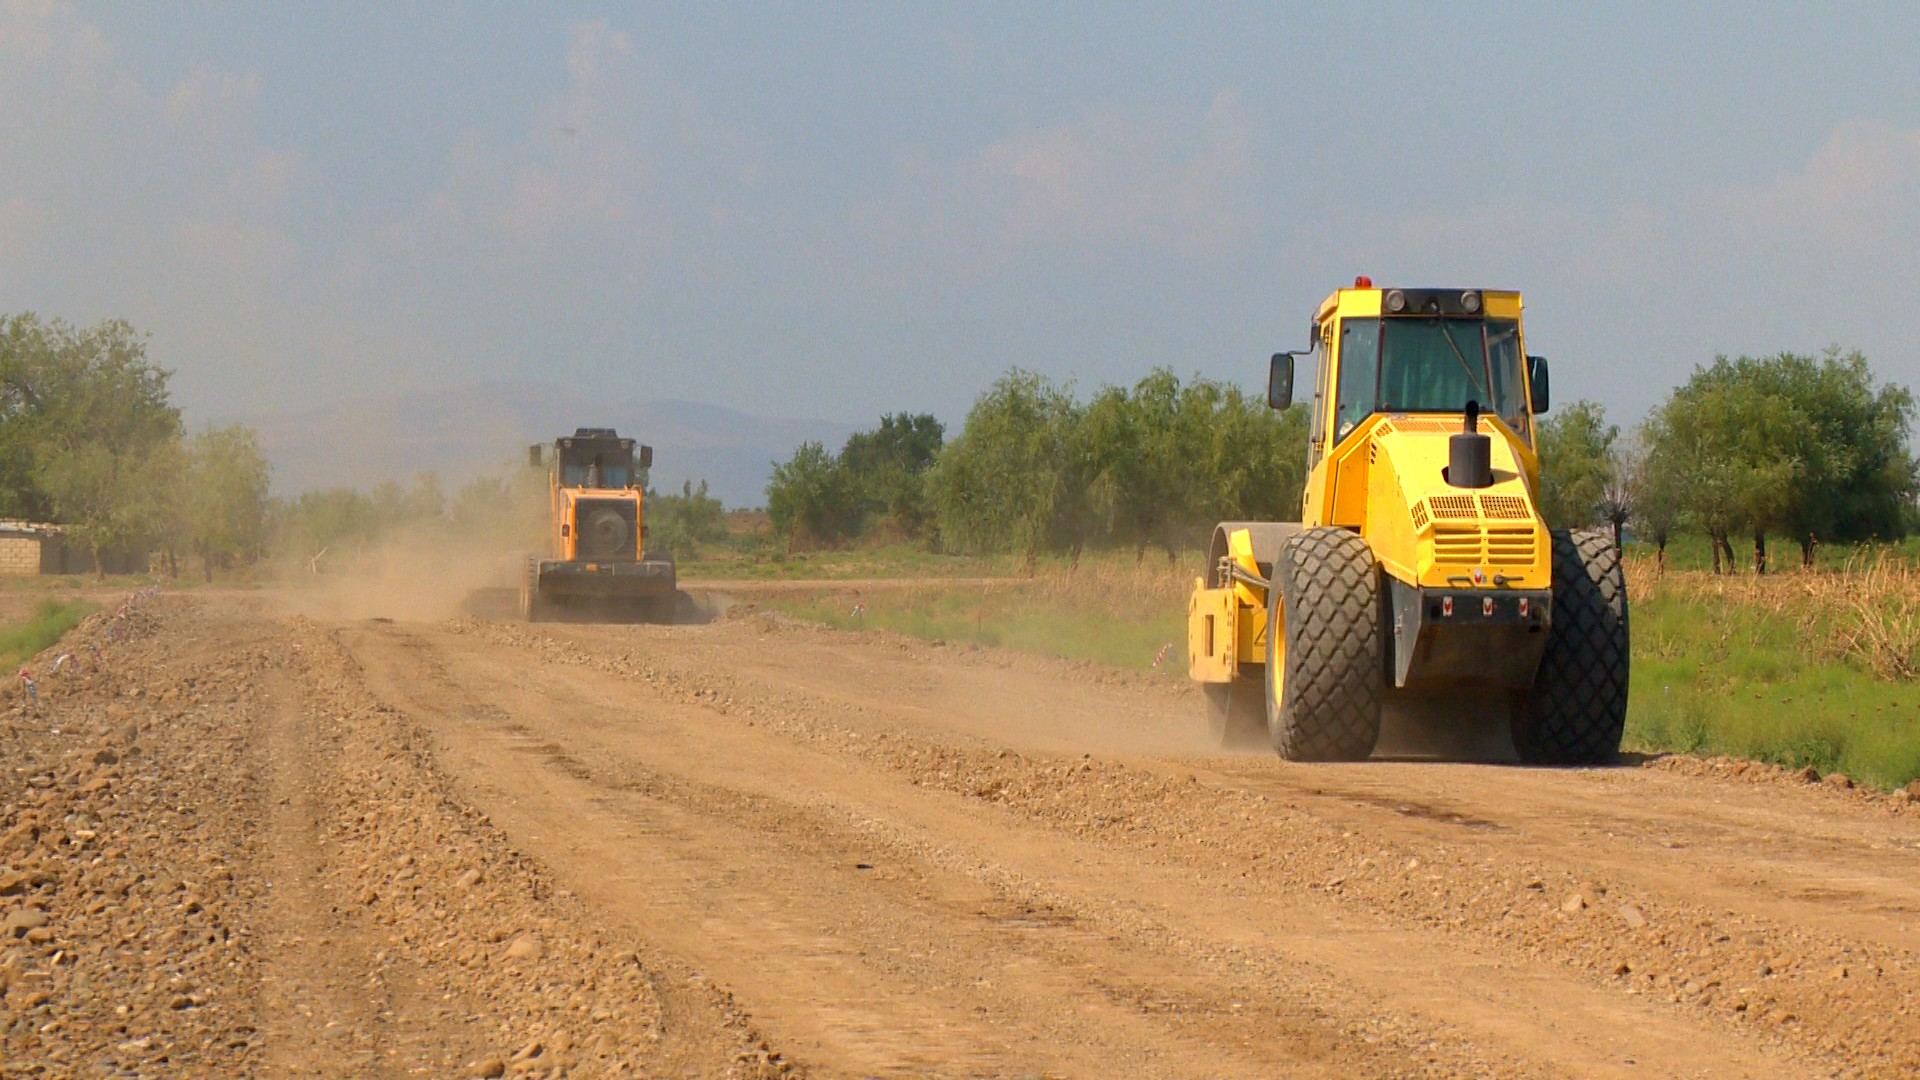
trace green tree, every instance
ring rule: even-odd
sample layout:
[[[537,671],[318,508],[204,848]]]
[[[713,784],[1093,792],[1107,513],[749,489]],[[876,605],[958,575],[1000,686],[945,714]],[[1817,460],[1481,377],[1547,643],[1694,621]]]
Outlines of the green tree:
[[[188,507],[187,522],[192,548],[201,560],[205,580],[212,581],[215,567],[257,559],[265,549],[270,468],[253,430],[236,425],[202,431],[187,442],[185,502]]]
[[[549,491],[547,470],[515,463],[496,473],[477,475],[461,487],[447,504],[447,515],[457,535],[479,547],[525,552],[543,547],[549,526]]]
[[[1250,397],[1233,388],[1215,436],[1214,455],[1219,462],[1215,470],[1222,507],[1230,509],[1237,519],[1298,521],[1303,507],[1310,422],[1309,408],[1303,404],[1277,412],[1268,408],[1263,395]]]
[[[1686,497],[1680,472],[1668,466],[1659,456],[1655,425],[1647,420],[1637,429],[1621,469],[1626,505],[1613,507],[1617,511],[1623,511],[1642,537],[1655,545],[1657,565],[1664,567],[1666,549],[1686,512]]]
[[[1876,386],[1867,359],[1857,352],[1843,354],[1829,349],[1820,362],[1784,353],[1771,362],[1783,370],[1782,381],[1799,402],[1794,420],[1799,424],[1804,465],[1797,482],[1786,494],[1780,514],[1781,524],[1800,546],[1803,565],[1812,566],[1819,538],[1854,540],[1898,537],[1906,531],[1906,511],[1916,490],[1916,464],[1906,445],[1915,402],[1904,386]]]
[[[163,532],[154,508],[164,480],[164,448],[180,437],[179,413],[167,400],[168,372],[147,361],[144,338],[123,321],[108,320],[82,330],[58,320],[43,323],[30,314],[8,317],[0,327],[0,461],[12,470],[0,487],[10,512],[57,519],[92,553],[97,571],[104,573],[106,555],[113,550],[136,551]]]
[[[1914,402],[1905,388],[1875,385],[1865,357],[1830,350],[1821,360],[1786,353],[1764,358],[1720,358],[1700,368],[1655,411],[1647,426],[1649,487],[1684,494],[1686,517],[1708,534],[1717,571],[1735,567],[1730,535],[1744,531],[1753,537],[1753,565],[1759,573],[1767,568],[1766,538],[1770,531],[1787,532],[1801,545],[1803,563],[1811,564],[1816,544],[1823,538],[1860,539],[1901,535],[1915,487],[1915,463],[1906,443]]]
[[[1087,516],[1087,488],[1084,455],[1076,455],[1072,436],[1081,412],[1069,392],[1037,374],[1016,369],[1001,377],[974,405],[959,436],[947,444],[930,475],[930,489],[943,542],[957,550],[981,552],[1009,551],[1024,554],[1030,569],[1041,551],[1052,545],[1077,543]]]
[[[787,538],[790,549],[805,543],[833,543],[857,534],[862,516],[858,490],[836,458],[828,454],[821,443],[812,441],[802,444],[787,462],[775,465],[767,490],[769,515],[774,530]]]
[[[310,570],[319,571],[328,555],[362,547],[383,530],[383,524],[376,501],[368,494],[349,488],[334,488],[305,492],[291,500],[274,503],[270,516],[272,532],[280,549],[306,562]]]
[[[646,511],[649,533],[648,550],[669,551],[682,558],[696,555],[702,546],[722,539],[726,535],[725,512],[721,502],[709,494],[708,484],[703,480],[696,486],[687,480],[678,494],[647,494]]]
[[[867,515],[885,517],[908,536],[924,536],[933,522],[927,503],[925,476],[943,446],[944,428],[932,414],[885,414],[877,428],[850,436],[837,458]]]
[[[1537,427],[1537,444],[1540,460],[1540,510],[1548,523],[1557,527],[1579,527],[1599,520],[1609,487],[1614,481],[1615,462],[1612,449],[1619,430],[1606,422],[1603,408],[1593,401],[1581,400],[1564,407]]]
[[[1305,470],[1306,418],[1304,410],[1273,411],[1235,388],[1199,378],[1183,385],[1170,371],[1161,367],[1129,389],[1108,387],[1095,395],[1080,417],[1075,444],[1083,448],[1078,456],[1092,510],[1091,536],[1133,546],[1137,556],[1156,544],[1174,558],[1180,546],[1222,518],[1297,519]]]
[[[141,544],[157,549],[164,570],[171,579],[179,576],[180,554],[194,549],[194,510],[191,497],[191,460],[187,442],[178,438],[157,445],[138,463],[136,481],[140,489],[133,497],[139,504],[135,512],[146,525]]]

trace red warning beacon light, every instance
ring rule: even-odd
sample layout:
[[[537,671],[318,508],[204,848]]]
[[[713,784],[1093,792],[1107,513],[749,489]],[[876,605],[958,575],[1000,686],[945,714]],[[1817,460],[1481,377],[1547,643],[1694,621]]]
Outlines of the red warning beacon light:
[[[1357,275],[1354,280],[1354,287],[1360,289],[1369,289],[1373,288],[1373,282],[1369,275]]]

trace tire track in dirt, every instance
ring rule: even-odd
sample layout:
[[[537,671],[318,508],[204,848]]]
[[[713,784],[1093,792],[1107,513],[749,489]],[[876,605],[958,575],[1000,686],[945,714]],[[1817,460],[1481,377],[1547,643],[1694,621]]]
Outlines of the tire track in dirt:
[[[100,665],[46,684],[38,712],[13,695],[0,715],[0,977],[0,1049],[8,1074],[69,1076],[94,1063],[139,1075],[468,1075],[497,1068],[520,1075],[776,1076],[798,1071],[756,1028],[827,1076],[1912,1075],[1920,1063],[1920,986],[1914,961],[1920,814],[1827,788],[1721,779],[1670,766],[1565,772],[1399,762],[1319,768],[1197,752],[1198,702],[1163,681],[1006,654],[807,629],[759,616],[690,629],[328,623],[276,619],[256,594],[157,599]]]
[[[325,771],[317,781],[331,789],[338,812],[328,824],[325,843],[353,853],[337,863],[340,882],[385,943],[374,957],[380,971],[417,969],[438,993],[443,1020],[468,1025],[467,1043],[495,1049],[456,1066],[443,1046],[441,1075],[503,1070],[538,1075],[612,1075],[637,1069],[648,1075],[758,1078],[790,1075],[793,1067],[767,1046],[723,992],[589,919],[572,893],[555,885],[540,865],[515,851],[489,819],[452,792],[415,720],[368,693],[361,665],[339,643],[339,632],[299,620],[292,626],[302,702],[323,738],[317,749]],[[411,1055],[414,1063],[435,1060],[425,1049]]]
[[[961,699],[930,697],[921,685],[903,706],[839,680],[827,693],[812,690],[839,669],[868,666],[861,636],[828,638],[840,649],[820,649],[812,632],[723,631],[715,641],[669,631],[540,633],[491,626],[465,628],[563,664],[598,667],[802,741],[876,761],[935,786],[1007,806],[1077,831],[1167,850],[1195,861],[1241,863],[1253,880],[1286,893],[1322,894],[1401,924],[1469,938],[1523,963],[1551,960],[1628,999],[1652,1000],[1701,1019],[1735,1045],[1792,1045],[1823,1058],[1897,1076],[1910,1069],[1917,1051],[1913,959],[1911,952],[1873,941],[1872,924],[1848,923],[1845,937],[1765,918],[1750,903],[1726,910],[1697,903],[1684,855],[1673,857],[1682,869],[1651,881],[1616,882],[1577,845],[1535,853],[1529,826],[1505,835],[1372,805],[1358,814],[1316,791],[1318,779],[1378,773],[1461,780],[1469,805],[1497,806],[1509,786],[1523,793],[1560,784],[1564,801],[1597,783],[1665,788],[1677,778],[1634,769],[1560,774],[1450,766],[1370,766],[1330,771],[1269,767],[1293,784],[1275,795],[1211,777],[1197,792],[1177,795],[1189,812],[1168,814],[1158,808],[1176,793],[1168,774],[1206,775],[1204,763],[1088,761],[1037,785],[1031,766],[1007,766],[1004,753],[955,734],[979,723],[950,713],[928,719],[927,700],[958,713],[997,706],[1009,691],[989,686]],[[930,683],[919,647],[886,640],[880,651]],[[1729,791],[1682,779],[1688,799],[1711,805]],[[1288,859],[1262,861],[1261,834],[1289,838]],[[905,727],[943,736],[888,741],[885,731]],[[981,661],[982,676],[1007,684],[1006,663]],[[1881,814],[1860,820],[1899,833],[1908,823]],[[1668,825],[1684,830],[1686,798]],[[1892,876],[1894,890],[1912,888],[1912,877]],[[1599,845],[1626,848],[1644,841],[1631,837]],[[1258,830],[1220,826],[1252,818]],[[788,679],[793,664],[809,668],[803,679]],[[1408,837],[1410,819],[1429,832]],[[791,652],[776,664],[755,660]],[[1084,798],[1059,799],[1062,787]]]
[[[546,748],[595,763],[644,759],[649,765],[752,791],[801,807],[823,804],[880,823],[870,830],[933,837],[949,863],[972,860],[1028,882],[1022,902],[1081,915],[1106,936],[1165,942],[1152,960],[1163,982],[1189,986],[1195,978],[1229,986],[1266,984],[1325,1008],[1311,1019],[1327,1038],[1394,1042],[1369,1028],[1383,1009],[1414,1031],[1468,1022],[1450,1038],[1478,1039],[1466,1053],[1401,1051],[1400,1066],[1422,1059],[1435,1071],[1459,1075],[1526,1069],[1530,1057],[1549,1075],[1631,1070],[1628,1059],[1651,1048],[1677,1064],[1695,1059],[1697,1070],[1777,1075],[1784,1063],[1731,1046],[1700,1048],[1700,1028],[1662,1018],[1662,1011],[1603,988],[1585,989],[1548,970],[1528,967],[1354,919],[1344,898],[1297,889],[1286,902],[1261,888],[1262,876],[1220,875],[1219,848],[1191,861],[1183,843],[1162,844],[1133,828],[1070,830],[1068,843],[1058,837],[1062,804],[1121,822],[1197,796],[1207,812],[1206,791],[1184,784],[1165,791],[1110,791],[1111,766],[1077,759],[1055,765],[999,750],[955,751],[880,725],[864,709],[828,708],[788,695],[771,698],[735,679],[716,690],[713,683],[642,669],[600,679],[565,672],[593,665],[572,648],[548,656],[560,669],[549,673],[500,654],[482,655],[456,641],[444,643],[460,684],[491,695],[527,695]],[[1554,1019],[1517,1020],[1541,994],[1593,1028],[1543,1042],[1539,1026]],[[1202,910],[1149,911],[1132,895],[1150,883]],[[1045,814],[1012,798],[1015,774],[1052,808]],[[1290,928],[1278,931],[1246,916],[1276,902]],[[805,775],[815,792],[779,790],[780,775]],[[1214,1023],[1212,1035],[1230,1044],[1247,1036],[1233,1023]],[[534,639],[504,628],[484,628],[522,651]],[[517,690],[487,683],[488,671],[513,671]],[[1246,807],[1219,807],[1221,821],[1243,822]],[[956,823],[970,815],[986,817],[970,837]],[[705,758],[753,765],[697,767],[703,750]],[[655,648],[645,654],[655,664],[675,651]],[[1093,792],[1094,806],[1060,797]],[[1089,863],[1105,861],[1104,880],[1086,870]],[[1032,846],[1022,869],[1012,849]],[[1348,1062],[1345,1072],[1382,1072]],[[1116,955],[1100,961],[1124,970]]]
[[[802,1033],[795,1048],[822,1071],[852,1075],[1019,1075],[1040,1068],[1069,1075],[1225,1075],[1247,1071],[1247,1062],[1224,1057],[1206,1041],[1171,1039],[1159,1028],[1194,996],[1177,988],[1152,988],[1159,962],[1142,971],[1052,908],[922,862],[825,808],[660,770],[602,744],[581,744],[577,725],[557,721],[558,714],[580,717],[588,727],[611,705],[571,695],[565,682],[433,654],[413,638],[355,641],[382,694],[413,695],[407,709],[444,716],[442,757],[472,775],[499,777],[511,755],[538,759],[546,774],[484,781],[501,821],[518,820],[522,842],[538,842],[543,860],[575,870],[577,885],[604,913],[625,913],[637,928],[710,968],[756,1000],[755,1013]],[[1322,1073],[1327,1025],[1321,1016],[1265,1033],[1268,1041],[1304,1052],[1267,1061],[1272,1074]],[[1353,1054],[1334,1072],[1396,1071],[1387,1056],[1367,1070]],[[666,757],[695,757],[700,746],[662,748]],[[1099,988],[1065,972],[1095,972]]]
[[[339,816],[318,779],[328,770],[318,745],[320,722],[304,714],[291,679],[276,671],[267,680],[270,695],[263,713],[259,769],[266,781],[266,822],[262,842],[268,899],[262,914],[261,1000],[266,1072],[276,1076],[410,1076],[427,1060],[448,1072],[482,1056],[473,1035],[446,1013],[420,1000],[418,972],[376,945],[378,935],[349,897],[338,895],[339,852],[328,854],[324,829]]]

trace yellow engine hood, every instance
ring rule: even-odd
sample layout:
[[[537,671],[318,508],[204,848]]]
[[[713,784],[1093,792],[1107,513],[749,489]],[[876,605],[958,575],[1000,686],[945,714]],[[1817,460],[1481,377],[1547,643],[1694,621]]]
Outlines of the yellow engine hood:
[[[1516,450],[1517,438],[1494,418],[1481,417],[1479,430],[1490,436],[1494,484],[1481,490],[1449,486],[1442,475],[1449,457],[1449,437],[1463,429],[1460,416],[1384,416],[1375,422],[1368,451],[1368,504],[1363,531],[1388,572],[1408,584],[1433,587],[1501,587],[1523,589],[1550,589],[1550,542],[1525,478],[1525,466]]]

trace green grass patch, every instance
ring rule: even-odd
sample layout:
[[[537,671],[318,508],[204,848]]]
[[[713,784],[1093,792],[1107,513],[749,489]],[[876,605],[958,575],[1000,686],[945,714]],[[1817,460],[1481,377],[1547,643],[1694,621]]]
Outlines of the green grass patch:
[[[771,599],[767,606],[840,629],[882,629],[925,639],[1000,647],[1136,670],[1149,670],[1163,645],[1174,643],[1161,670],[1184,672],[1184,614],[1160,608],[1117,613],[1100,603],[1062,599],[1037,580],[987,588],[935,588],[871,591],[857,598],[845,593]]]
[[[679,561],[677,575],[695,584],[702,579],[789,580],[843,580],[893,578],[990,577],[1009,576],[1017,572],[1015,561],[1008,558],[959,556],[932,552],[920,545],[902,544],[863,548],[789,553],[772,544],[741,548],[711,547],[695,558]]]
[[[1847,592],[1890,588],[1861,574],[1820,574],[1808,588],[1786,578],[1764,586],[1701,575],[1671,574],[1635,597],[1633,607],[1633,679],[1625,747],[1637,751],[1723,754],[1795,767],[1844,772],[1859,781],[1890,789],[1920,778],[1920,681],[1891,679],[1835,645],[1860,615],[1842,599]],[[985,587],[925,586],[893,590],[837,591],[770,598],[768,606],[834,627],[884,629],[921,638],[1002,647],[1137,670],[1150,668],[1162,645],[1173,645],[1160,669],[1177,678],[1184,673],[1184,600],[1192,572],[1155,555],[1140,561],[1125,553],[1102,553],[1074,568],[1045,564],[1036,576]]]
[[[1881,787],[1898,787],[1920,776],[1920,684],[1883,679],[1822,647],[1823,628],[1845,614],[1814,611],[1811,618],[1789,618],[1776,609],[1668,588],[1633,607],[1634,664],[1626,743],[1630,750],[1725,754],[1793,767],[1810,765],[1823,772],[1837,771]]]
[[[0,629],[0,664],[11,666],[20,663],[55,644],[69,631],[96,609],[95,605],[83,602],[49,599],[40,602],[26,621]]]

